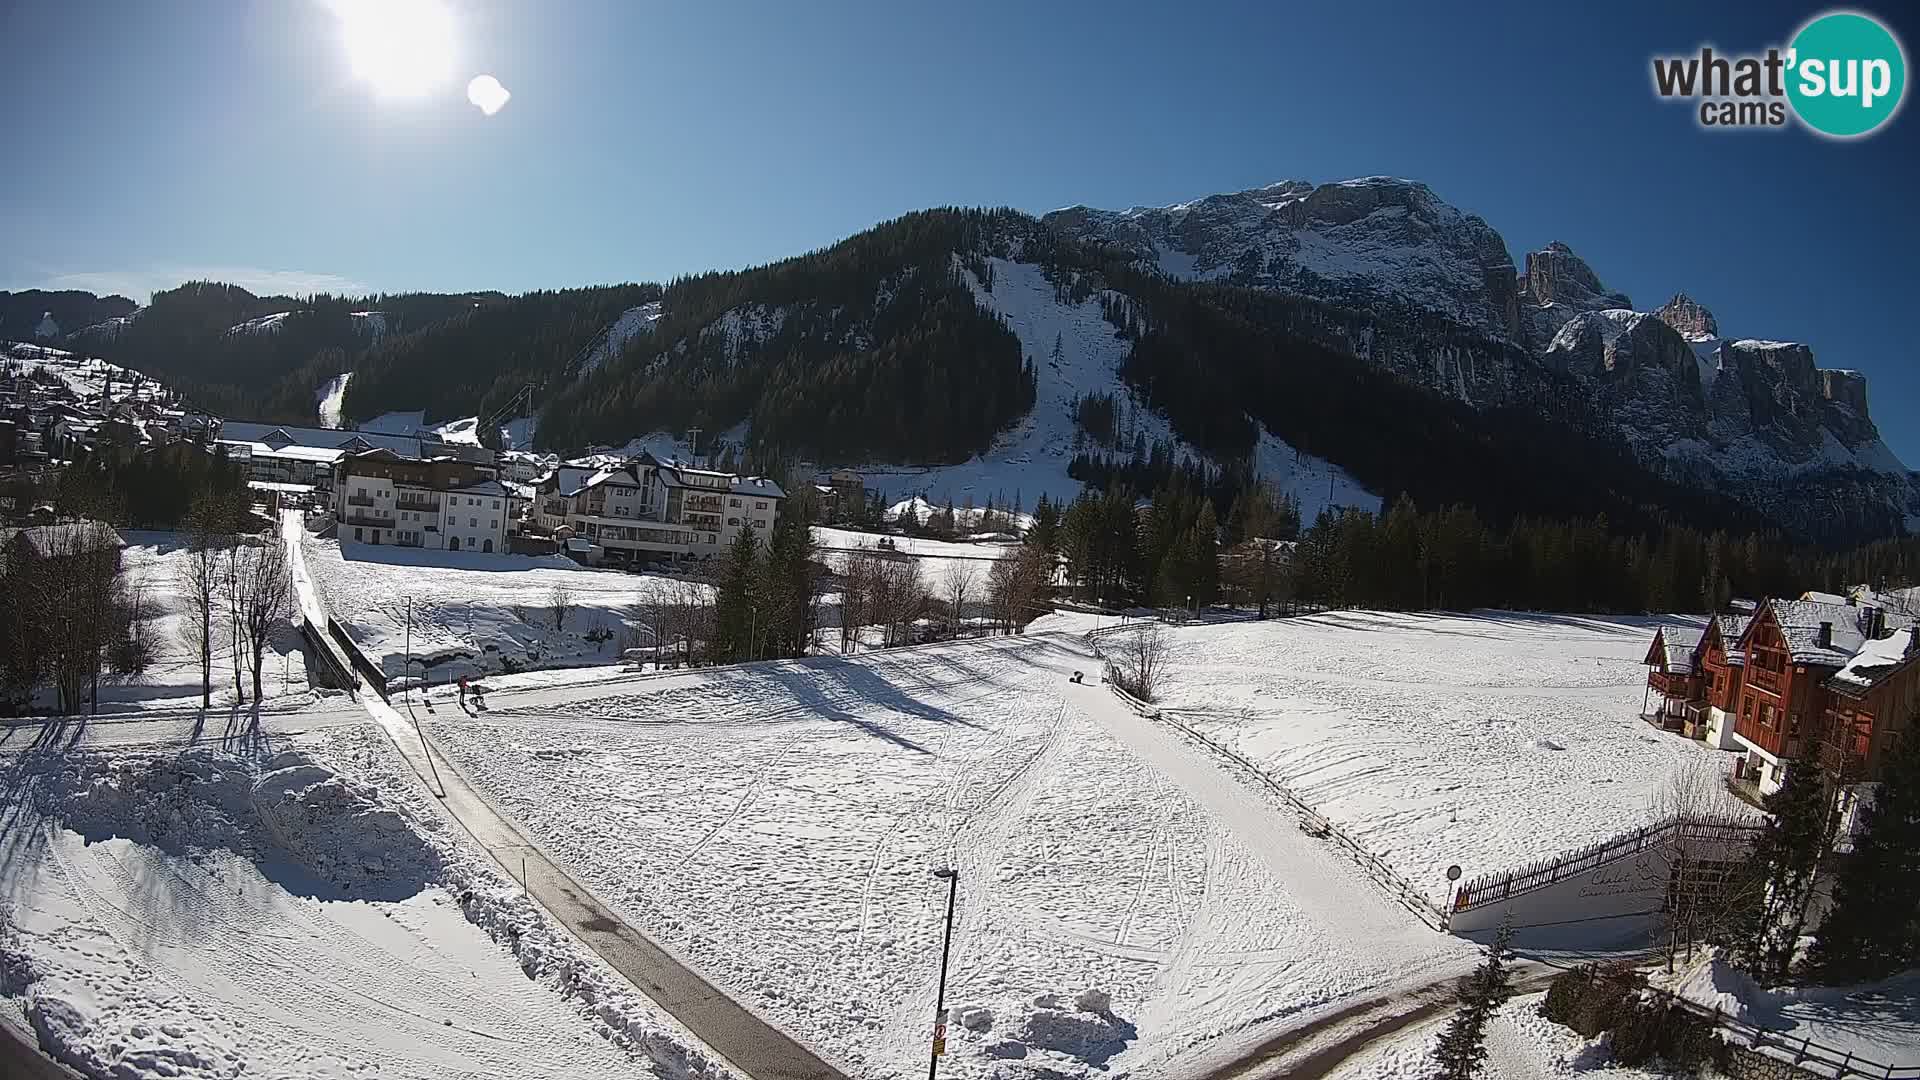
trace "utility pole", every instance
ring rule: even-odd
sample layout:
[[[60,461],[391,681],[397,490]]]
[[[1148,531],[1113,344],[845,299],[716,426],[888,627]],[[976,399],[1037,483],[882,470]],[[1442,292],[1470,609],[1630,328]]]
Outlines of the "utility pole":
[[[935,1080],[938,1062],[945,1049],[945,1021],[944,998],[951,944],[958,875],[957,868],[942,868],[934,872],[935,878],[944,878],[949,883],[945,933],[936,1001],[935,1024],[930,1057],[929,1080]]]

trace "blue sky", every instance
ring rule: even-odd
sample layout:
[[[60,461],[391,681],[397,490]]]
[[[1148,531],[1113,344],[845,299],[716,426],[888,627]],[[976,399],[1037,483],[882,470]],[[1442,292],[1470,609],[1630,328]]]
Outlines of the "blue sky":
[[[1836,143],[1800,131],[1719,133],[1698,129],[1687,106],[1656,102],[1650,89],[1650,55],[1783,44],[1819,6],[1629,4],[1453,8],[1429,4],[824,3],[451,2],[458,79],[424,100],[386,100],[352,77],[337,15],[318,0],[157,3],[13,0],[0,6],[6,166],[0,169],[0,288],[65,287],[144,294],[188,277],[220,277],[260,290],[526,289],[631,280],[753,264],[822,246],[900,212],[937,205],[1009,205],[1038,212],[1066,205],[1162,204],[1292,177],[1321,181],[1378,173],[1412,176],[1499,228],[1515,255],[1563,239],[1644,309],[1683,289],[1717,313],[1723,333],[1809,341],[1823,364],[1866,371],[1875,420],[1908,464],[1920,464],[1920,370],[1914,362],[1916,115],[1911,107],[1870,139]],[[493,73],[514,97],[491,118],[464,101],[467,75]],[[1892,4],[1860,7],[1887,20],[1913,51],[1920,17]]]

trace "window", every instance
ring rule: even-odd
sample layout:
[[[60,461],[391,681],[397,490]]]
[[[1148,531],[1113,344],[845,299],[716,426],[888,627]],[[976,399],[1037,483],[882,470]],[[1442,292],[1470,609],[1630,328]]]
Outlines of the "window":
[[[742,506],[741,500],[737,498],[729,498],[729,506],[733,508],[738,508]]]
[[[469,528],[477,528],[477,518],[473,517],[469,517]]]
[[[446,522],[449,528],[457,526],[457,520],[453,515],[449,515]]]
[[[492,509],[496,510],[500,510],[500,500],[494,499],[496,500],[492,500]]]
[[[354,538],[357,543],[363,540],[363,532],[362,528],[356,527],[354,531]]]
[[[738,527],[741,523],[739,518],[735,517],[730,517],[725,520],[729,527]]]
[[[499,525],[498,519],[491,519],[489,527],[491,529],[498,529]]]
[[[768,505],[767,501],[763,500],[756,501],[755,508],[761,510],[767,509]]]
[[[767,528],[767,522],[763,519],[756,519],[753,524],[755,528],[762,529]]]

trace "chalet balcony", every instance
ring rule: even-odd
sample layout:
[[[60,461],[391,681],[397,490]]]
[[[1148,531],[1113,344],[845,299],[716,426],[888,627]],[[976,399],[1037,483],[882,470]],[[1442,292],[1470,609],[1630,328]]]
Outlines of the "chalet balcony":
[[[1754,687],[1775,697],[1780,696],[1785,674],[1761,667],[1750,667],[1746,674],[1746,682]]]
[[[347,497],[346,502],[351,506],[356,506],[371,507],[376,504],[372,496],[360,495],[351,495]]]
[[[416,497],[401,496],[396,499],[395,505],[397,509],[415,511],[439,512],[442,505],[441,500]]]
[[[370,514],[356,514],[350,512],[341,519],[342,523],[351,526],[364,526],[378,528],[390,528],[394,525],[391,519],[378,517]]]

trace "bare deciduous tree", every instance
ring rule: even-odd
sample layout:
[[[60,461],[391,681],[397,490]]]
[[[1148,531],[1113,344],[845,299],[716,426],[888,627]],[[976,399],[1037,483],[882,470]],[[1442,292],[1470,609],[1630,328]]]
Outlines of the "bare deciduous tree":
[[[1170,640],[1160,622],[1146,622],[1136,629],[1113,635],[1109,649],[1112,655],[1109,677],[1122,689],[1144,701],[1154,701],[1169,660],[1171,648]]]
[[[235,566],[236,593],[232,599],[240,641],[244,644],[256,703],[261,698],[264,652],[275,629],[287,622],[293,610],[293,589],[290,559],[286,543],[273,531],[269,530],[234,547],[230,560]]]
[[[1726,778],[1717,761],[1703,755],[1689,758],[1650,799],[1649,811],[1655,827],[1663,827],[1655,857],[1665,863],[1669,891],[1660,913],[1667,939],[1667,957],[1670,970],[1677,951],[1684,948],[1689,955],[1714,922],[1733,906],[1752,898],[1754,884],[1740,874],[1743,851],[1729,849],[1735,843],[1721,838],[1738,834],[1738,826],[1753,821],[1752,815],[1726,787]]]
[[[563,631],[567,620],[575,605],[572,593],[565,585],[556,584],[548,592],[547,605],[555,632]]]
[[[202,681],[203,709],[211,706],[212,667],[218,651],[213,631],[215,613],[220,609],[219,595],[223,578],[221,550],[217,543],[222,535],[215,502],[203,499],[195,503],[186,522],[186,554],[177,571],[176,584],[185,602],[188,615],[181,625],[181,639],[200,669]]]
[[[976,565],[965,561],[955,561],[949,564],[942,581],[943,595],[949,610],[950,636],[957,637],[965,619],[965,608],[971,597],[978,575]]]
[[[989,609],[997,628],[1005,633],[1022,632],[1026,624],[1044,610],[1040,601],[1051,580],[1053,569],[1052,556],[1036,548],[1023,548],[1019,553],[997,560],[989,569],[987,585]]]

